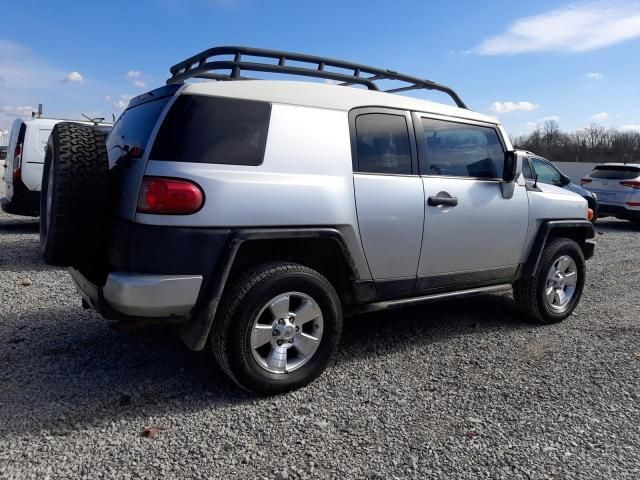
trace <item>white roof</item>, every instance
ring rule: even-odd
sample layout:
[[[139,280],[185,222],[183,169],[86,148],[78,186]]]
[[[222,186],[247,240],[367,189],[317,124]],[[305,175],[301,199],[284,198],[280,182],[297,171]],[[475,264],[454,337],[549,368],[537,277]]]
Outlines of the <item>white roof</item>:
[[[213,81],[190,83],[186,85],[184,92],[193,94],[223,96],[279,103],[347,111],[358,107],[373,106],[404,109],[450,116],[491,123],[495,124],[499,123],[495,118],[450,105],[410,97],[398,94],[393,94],[354,87],[348,87],[330,84],[296,81],[244,80],[242,81]]]

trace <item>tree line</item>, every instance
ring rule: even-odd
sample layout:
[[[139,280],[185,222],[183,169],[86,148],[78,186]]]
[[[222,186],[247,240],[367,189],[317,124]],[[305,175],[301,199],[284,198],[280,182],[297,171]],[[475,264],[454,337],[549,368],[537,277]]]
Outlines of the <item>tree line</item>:
[[[612,128],[607,129],[601,126],[594,124],[570,133],[562,132],[557,121],[553,120],[547,120],[530,134],[518,136],[513,139],[514,148],[528,150],[553,161],[580,162],[593,162],[597,163],[610,162],[640,163],[640,132],[632,131],[623,131]]]

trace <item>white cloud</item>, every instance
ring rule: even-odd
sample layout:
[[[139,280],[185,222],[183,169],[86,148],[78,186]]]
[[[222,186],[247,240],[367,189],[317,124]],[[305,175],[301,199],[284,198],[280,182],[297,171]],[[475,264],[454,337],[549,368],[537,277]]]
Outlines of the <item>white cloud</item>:
[[[16,118],[21,117],[30,117],[32,112],[35,111],[34,106],[3,106],[1,109],[2,113],[7,116]]]
[[[554,121],[559,122],[560,118],[559,116],[555,115],[549,115],[551,116],[546,116],[540,119],[541,122],[550,121]]]
[[[604,78],[604,75],[601,73],[597,72],[593,72],[591,73],[587,73],[585,76],[590,79],[593,80],[600,80]]]
[[[65,81],[70,82],[77,82],[79,83],[84,81],[84,77],[79,72],[75,71],[72,71],[74,72],[70,72],[65,78]]]
[[[605,121],[609,119],[609,114],[606,112],[600,112],[591,116],[591,120],[596,121]]]
[[[127,73],[127,78],[131,79],[133,85],[138,88],[145,88],[147,85],[146,81],[144,81],[143,76],[144,76],[142,71],[138,70],[129,70]]]
[[[507,101],[503,102],[497,101],[491,105],[490,110],[491,111],[496,114],[509,113],[517,111],[531,111],[537,109],[539,105],[526,101],[515,102]]]
[[[525,125],[524,124],[526,130],[535,130],[538,126],[538,124],[539,123],[530,121],[531,122],[526,122]]]
[[[583,3],[560,8],[542,14],[518,19],[503,33],[486,39],[475,48],[476,52],[485,55],[520,54],[520,53],[548,51],[557,52],[585,52],[640,37],[640,3],[624,3],[614,0],[610,2]]]
[[[129,102],[133,96],[129,95],[120,95],[117,101],[113,103],[113,107],[118,110],[123,110],[127,107]]]
[[[635,131],[640,133],[640,124],[626,124],[619,127],[624,131]]]

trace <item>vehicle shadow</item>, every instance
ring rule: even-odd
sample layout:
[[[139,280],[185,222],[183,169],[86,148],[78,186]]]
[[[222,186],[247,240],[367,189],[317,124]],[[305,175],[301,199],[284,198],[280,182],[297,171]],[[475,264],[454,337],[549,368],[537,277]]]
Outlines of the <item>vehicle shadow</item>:
[[[594,227],[597,233],[604,232],[610,233],[621,232],[621,233],[628,232],[640,232],[640,223],[633,223],[629,221],[621,220],[610,218],[605,218],[597,221]]]
[[[127,334],[114,331],[94,312],[71,307],[36,311],[2,323],[4,334],[0,340],[0,363],[10,366],[0,373],[0,435],[45,431],[52,435],[70,435],[75,430],[127,418],[159,417],[169,413],[219,409],[249,402],[272,401],[251,396],[232,384],[212,361],[209,352],[190,352],[180,341],[177,327],[148,328]],[[463,300],[452,300],[382,313],[364,315],[346,320],[343,337],[335,362],[321,382],[347,368],[349,363],[373,356],[385,356],[411,348],[421,348],[437,342],[445,342],[461,335],[484,335],[496,329],[526,328],[509,295],[485,295]],[[327,392],[313,385],[286,395],[286,401],[306,402]]]
[[[10,218],[0,218],[0,235],[5,234],[22,234],[39,233],[39,220],[31,218],[25,219],[21,218],[17,219]]]

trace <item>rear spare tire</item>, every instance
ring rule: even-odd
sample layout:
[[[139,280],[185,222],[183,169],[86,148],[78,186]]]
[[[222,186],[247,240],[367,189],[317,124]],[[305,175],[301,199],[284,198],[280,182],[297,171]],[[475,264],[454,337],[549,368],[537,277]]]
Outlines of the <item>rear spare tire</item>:
[[[109,170],[106,148],[106,133],[89,126],[67,122],[56,124],[49,138],[44,164],[41,194],[40,217],[40,240],[41,252],[47,264],[59,266],[80,266],[87,263],[98,254],[103,243],[103,230],[106,217],[105,213],[108,197],[108,174]]]

